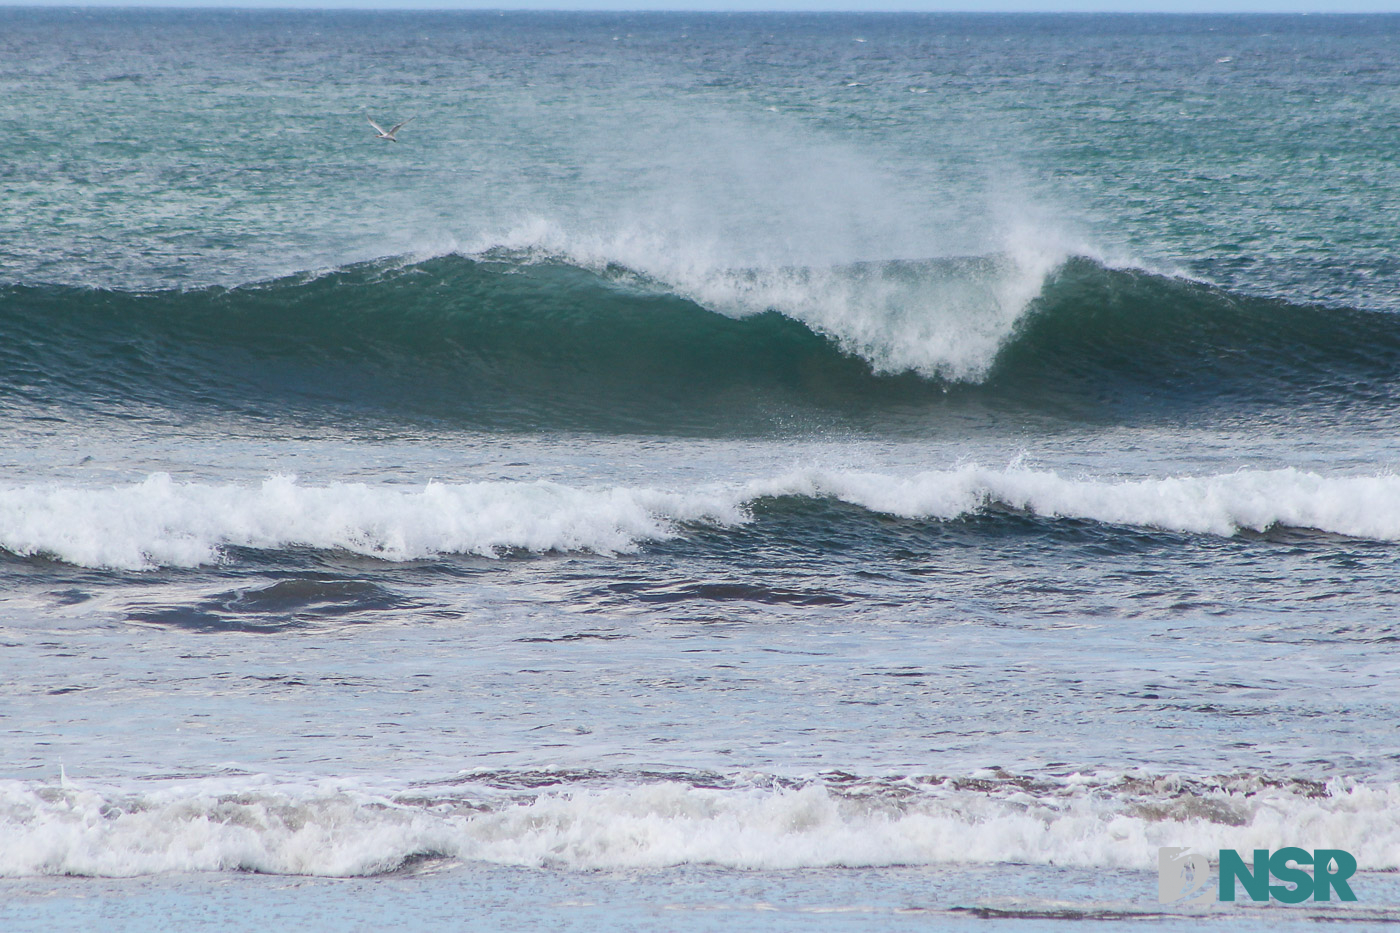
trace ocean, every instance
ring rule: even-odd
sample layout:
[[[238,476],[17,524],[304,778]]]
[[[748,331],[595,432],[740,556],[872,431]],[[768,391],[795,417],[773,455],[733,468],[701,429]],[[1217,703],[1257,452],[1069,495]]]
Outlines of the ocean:
[[[0,25],[0,930],[739,930],[1052,929],[1273,930],[1341,920],[1360,930],[1400,919],[1400,327],[1400,17],[188,11],[2,8]],[[1205,852],[1332,848],[1355,856],[1354,901],[1160,903],[1159,848]]]

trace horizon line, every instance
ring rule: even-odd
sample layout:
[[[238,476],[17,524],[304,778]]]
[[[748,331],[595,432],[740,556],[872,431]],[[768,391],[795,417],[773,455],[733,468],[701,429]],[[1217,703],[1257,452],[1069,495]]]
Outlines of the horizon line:
[[[1040,9],[1020,7],[1001,9],[973,9],[951,8],[923,9],[907,6],[878,9],[827,7],[779,7],[750,9],[719,6],[674,8],[639,6],[556,7],[552,6],[479,6],[447,5],[405,6],[313,2],[301,5],[261,4],[127,2],[120,0],[79,3],[12,2],[0,0],[0,8],[42,10],[107,10],[265,12],[382,12],[386,13],[449,12],[490,14],[625,13],[682,15],[708,14],[751,15],[805,14],[810,15],[919,15],[997,16],[1012,15],[1082,16],[1164,16],[1231,17],[1271,16],[1307,17],[1400,16],[1400,8],[1383,10],[1361,9],[1328,10],[1262,9],[1223,11],[1217,7],[1196,9],[1143,9],[1137,5],[1127,5],[1120,9]]]

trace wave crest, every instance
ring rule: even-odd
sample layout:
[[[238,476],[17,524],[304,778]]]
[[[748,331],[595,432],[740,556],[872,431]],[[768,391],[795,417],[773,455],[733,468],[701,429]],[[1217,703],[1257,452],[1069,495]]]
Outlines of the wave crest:
[[[209,408],[279,418],[291,412],[438,420],[481,427],[724,433],[847,424],[893,427],[985,413],[1123,420],[1205,408],[1250,413],[1283,406],[1294,416],[1318,408],[1327,418],[1387,419],[1396,409],[1400,319],[1385,313],[1311,307],[1237,295],[1198,283],[1074,259],[1059,264],[1001,256],[949,260],[869,263],[826,269],[670,273],[668,280],[595,258],[569,259],[534,248],[412,261],[385,261],[233,289],[138,293],[16,286],[0,288],[0,405],[22,414],[45,404],[108,412],[144,407]]]
[[[1283,526],[1385,541],[1400,541],[1400,476],[1326,476],[1294,469],[1132,480],[1066,478],[1054,472],[1015,468],[996,470],[967,466],[907,476],[807,470],[740,484],[678,492],[642,487],[571,487],[549,482],[430,483],[420,487],[348,483],[304,487],[290,477],[275,477],[255,486],[179,483],[159,473],[138,484],[104,488],[45,485],[0,486],[0,548],[20,556],[45,556],[88,567],[135,569],[215,563],[225,548],[339,550],[397,562],[459,553],[495,557],[508,552],[589,551],[611,555],[686,534],[689,526],[728,527],[751,522],[758,503],[788,496],[805,503],[832,498],[878,514],[919,521],[949,521],[997,508],[1021,511],[1045,520],[1069,519],[1222,536]]]

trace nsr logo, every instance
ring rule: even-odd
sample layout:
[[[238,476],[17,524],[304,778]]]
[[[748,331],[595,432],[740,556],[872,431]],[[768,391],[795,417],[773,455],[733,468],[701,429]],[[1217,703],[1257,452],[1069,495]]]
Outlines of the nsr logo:
[[[1298,847],[1287,847],[1271,852],[1266,849],[1254,849],[1252,871],[1235,849],[1219,849],[1219,881],[1215,890],[1210,887],[1210,864],[1207,856],[1182,847],[1161,847],[1159,851],[1159,902],[1192,906],[1236,901],[1236,885],[1242,886],[1251,901],[1268,901],[1271,897],[1285,903],[1299,903],[1311,898],[1315,901],[1330,901],[1333,891],[1342,902],[1357,900],[1346,881],[1357,871],[1357,862],[1350,853],[1339,849],[1319,849],[1312,853]],[[1303,869],[1305,865],[1313,866],[1313,874]],[[1270,884],[1270,876],[1282,883]]]

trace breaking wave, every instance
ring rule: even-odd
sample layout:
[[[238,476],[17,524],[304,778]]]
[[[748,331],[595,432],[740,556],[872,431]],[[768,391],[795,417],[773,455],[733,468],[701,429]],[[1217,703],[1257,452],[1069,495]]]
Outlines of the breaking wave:
[[[987,469],[972,465],[908,476],[808,470],[737,484],[674,491],[644,487],[572,487],[550,482],[429,483],[421,486],[346,483],[304,487],[291,476],[272,477],[258,485],[185,483],[160,473],[126,486],[0,485],[0,548],[20,556],[41,556],[89,567],[135,569],[219,562],[227,548],[338,550],[397,562],[459,553],[494,557],[513,552],[586,551],[607,554],[635,551],[648,543],[683,537],[700,528],[727,528],[751,523],[762,504],[781,499],[794,501],[799,512],[831,499],[851,504],[860,512],[919,521],[951,521],[993,510],[1027,513],[1044,522],[1064,519],[1222,536],[1281,527],[1313,530],[1381,541],[1400,541],[1400,475],[1327,476],[1295,469],[1144,479],[1067,478],[1054,472],[1021,468]]]
[[[974,408],[1098,418],[1129,418],[1171,407],[1327,407],[1373,413],[1394,408],[1400,319],[1385,313],[1289,304],[1139,270],[1109,268],[1088,259],[986,257],[670,275],[666,280],[606,261],[497,248],[468,256],[380,261],[236,288],[146,292],[17,285],[0,287],[0,405],[18,412],[42,403],[109,412],[144,406],[201,407],[282,418],[289,411],[437,420],[489,428],[680,431],[763,430],[838,416],[878,424]]]
[[[200,779],[135,792],[78,783],[0,782],[0,876],[69,875],[128,876],[177,871],[236,871],[335,876],[387,873],[428,857],[569,869],[656,868],[690,863],[750,869],[973,863],[1152,869],[1160,846],[1187,846],[1200,850],[1272,848],[1281,838],[1304,848],[1345,848],[1369,871],[1400,868],[1400,787],[1335,781],[1326,784],[1250,773],[1195,780],[1172,776],[1078,775],[1036,779],[994,771],[962,778],[902,776],[864,778],[836,773],[799,781],[760,775],[675,774],[617,776],[544,772],[468,774],[458,779],[385,792],[334,781],[297,786],[260,779]]]

